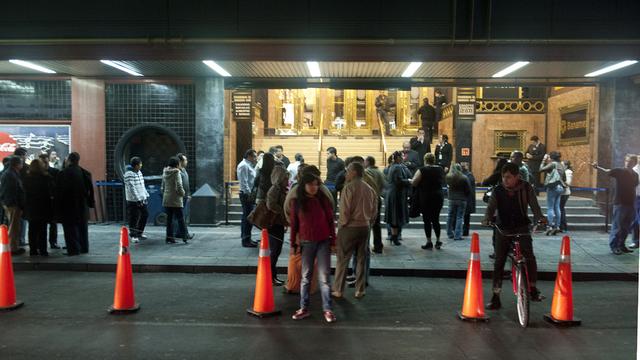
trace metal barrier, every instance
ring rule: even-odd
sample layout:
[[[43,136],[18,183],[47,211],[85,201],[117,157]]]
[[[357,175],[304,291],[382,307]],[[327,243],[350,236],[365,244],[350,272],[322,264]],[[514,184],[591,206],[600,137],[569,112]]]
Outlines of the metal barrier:
[[[225,182],[225,225],[229,225],[230,224],[229,219],[229,210],[232,193],[231,195],[231,187],[233,186],[237,186],[239,185],[239,181],[227,181],[229,182]]]

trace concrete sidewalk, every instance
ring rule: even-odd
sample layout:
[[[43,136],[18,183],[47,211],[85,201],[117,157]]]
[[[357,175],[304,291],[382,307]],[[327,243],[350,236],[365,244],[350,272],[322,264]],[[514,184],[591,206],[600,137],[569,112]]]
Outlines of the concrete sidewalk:
[[[130,247],[135,272],[208,272],[255,273],[258,251],[254,248],[240,247],[239,226],[205,227],[192,227],[196,237],[187,244],[180,243],[169,245],[164,242],[164,227],[149,226],[146,233],[150,238]],[[385,240],[384,254],[371,254],[371,271],[372,275],[464,277],[466,273],[470,244],[469,237],[462,241],[445,240],[442,250],[423,250],[419,247],[425,242],[424,231],[416,229],[404,229],[402,246],[392,246]],[[608,234],[594,231],[576,231],[568,234],[572,237],[571,248],[572,271],[576,280],[621,280],[638,281],[638,252],[617,256],[610,253],[608,245]],[[63,255],[64,250],[52,250],[49,257],[32,257],[25,255],[14,257],[15,270],[66,270],[89,271],[114,271],[117,260],[120,227],[116,225],[90,225],[90,254],[68,257]],[[555,280],[562,236],[547,236],[537,233],[534,237],[534,249],[537,259],[540,279]],[[480,230],[482,268],[485,276],[489,277],[494,263],[488,256],[491,252],[491,230]],[[288,233],[278,265],[280,274],[285,274],[289,251]],[[253,239],[258,240],[260,235],[256,229]],[[64,244],[62,232],[59,236],[59,243]],[[335,265],[335,255],[332,259]]]

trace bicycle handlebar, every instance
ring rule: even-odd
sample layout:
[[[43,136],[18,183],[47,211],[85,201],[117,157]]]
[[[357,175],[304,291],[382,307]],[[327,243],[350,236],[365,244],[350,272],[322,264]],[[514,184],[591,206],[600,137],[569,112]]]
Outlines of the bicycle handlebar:
[[[534,232],[537,230],[538,225],[542,225],[542,222],[538,222],[538,223],[534,225],[528,233],[516,233],[508,234],[504,233],[502,229],[494,223],[491,223],[489,226],[497,230],[499,234],[505,237],[514,237],[529,236]]]

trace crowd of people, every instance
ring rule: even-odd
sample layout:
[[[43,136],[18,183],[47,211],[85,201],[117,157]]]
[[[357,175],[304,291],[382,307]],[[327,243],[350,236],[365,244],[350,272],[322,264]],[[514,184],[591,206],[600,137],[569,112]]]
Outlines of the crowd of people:
[[[79,165],[80,155],[76,152],[71,152],[62,165],[54,152],[37,154],[27,165],[27,149],[19,147],[15,150],[14,154],[3,159],[4,167],[0,175],[0,200],[2,207],[1,222],[8,224],[8,236],[12,255],[20,255],[26,253],[27,237],[30,256],[49,256],[48,248],[57,249],[61,248],[57,242],[57,224],[61,223],[63,227],[66,251],[65,255],[71,256],[88,253],[89,249],[88,223],[89,217],[89,209],[95,207],[94,196],[91,173]]]

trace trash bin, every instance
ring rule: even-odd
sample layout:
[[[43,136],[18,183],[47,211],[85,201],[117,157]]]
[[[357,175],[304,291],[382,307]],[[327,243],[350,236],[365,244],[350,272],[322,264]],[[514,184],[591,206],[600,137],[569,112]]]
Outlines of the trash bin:
[[[191,203],[191,225],[200,225],[217,226],[219,222],[216,215],[217,202],[220,197],[220,193],[211,188],[207,183],[202,186],[196,192],[192,194]]]
[[[145,183],[147,191],[149,195],[147,206],[147,208],[149,215],[147,221],[148,224],[159,225],[165,225],[166,221],[166,214],[164,213],[164,209],[162,205],[162,197],[160,181],[150,181],[145,178]]]

